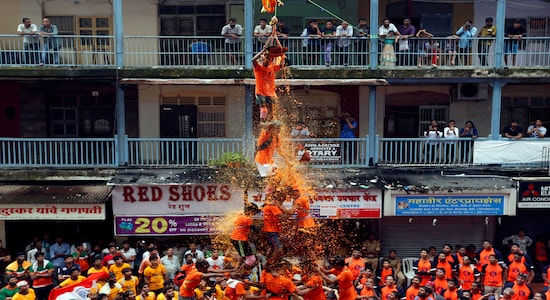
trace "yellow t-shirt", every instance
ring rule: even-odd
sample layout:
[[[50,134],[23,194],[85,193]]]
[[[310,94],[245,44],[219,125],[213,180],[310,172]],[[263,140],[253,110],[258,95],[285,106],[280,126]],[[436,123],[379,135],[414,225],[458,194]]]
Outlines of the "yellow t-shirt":
[[[107,273],[109,272],[107,268],[108,267],[102,266],[100,270],[96,269],[93,267],[89,269],[88,270],[87,272],[88,276],[94,273],[98,273],[103,272]]]
[[[145,278],[148,278],[149,288],[152,291],[159,290],[163,288],[164,286],[164,279],[166,274],[166,270],[164,266],[160,264],[155,268],[151,268],[153,267],[149,266],[144,270],[143,274]]]
[[[72,280],[71,278],[68,278],[59,284],[59,286],[64,287],[72,285],[77,284],[85,280],[87,278],[85,277],[81,275],[80,274],[76,280]]]
[[[118,281],[124,277],[124,275],[121,271],[125,268],[131,268],[129,264],[125,263],[123,263],[121,267],[116,266],[116,264],[112,264],[109,268],[109,272],[111,272],[115,274],[116,276],[116,280]]]
[[[166,298],[164,294],[162,293],[157,296],[156,300],[166,300]],[[179,299],[177,291],[174,291],[174,297],[172,299],[178,300]]]
[[[122,287],[123,292],[125,292],[129,290],[133,291],[135,295],[137,295],[136,288],[139,284],[139,281],[138,277],[134,276],[131,276],[131,279],[128,280],[123,277],[123,278],[118,281],[118,282]]]
[[[14,300],[35,300],[36,298],[36,296],[34,290],[31,288],[29,288],[29,293],[25,295],[20,294],[19,292],[14,295],[11,299]]]
[[[142,298],[141,295],[138,295],[136,296],[136,300],[155,300],[156,298],[156,294],[155,296],[154,292],[149,292],[146,298]]]

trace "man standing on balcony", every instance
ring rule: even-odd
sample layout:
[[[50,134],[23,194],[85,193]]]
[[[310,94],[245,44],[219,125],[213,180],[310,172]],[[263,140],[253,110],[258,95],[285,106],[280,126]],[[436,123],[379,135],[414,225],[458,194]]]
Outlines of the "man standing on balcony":
[[[519,125],[519,121],[515,120],[512,120],[510,125],[506,126],[503,131],[505,139],[506,138],[512,139],[514,140],[518,140],[522,138],[523,136],[523,131],[521,127]]]
[[[542,119],[538,118],[540,119],[536,119],[536,121],[534,125],[531,125],[528,127],[527,134],[534,138],[541,138],[545,137],[547,130],[542,124],[544,124],[543,123]]]
[[[492,41],[496,36],[496,30],[497,32],[496,26],[493,25],[493,18],[489,17],[485,19],[486,24],[481,30],[479,37],[483,38],[478,42],[478,53],[480,60],[481,66],[488,66],[488,55],[490,47],[491,47]]]
[[[398,45],[398,49],[399,53],[398,58],[398,66],[410,66],[413,59],[410,53],[412,46],[409,41],[408,38],[414,37],[416,33],[416,29],[412,24],[411,26],[411,21],[409,17],[404,17],[403,24],[398,27],[398,30],[401,36]]]
[[[53,56],[54,64],[59,64],[59,55],[58,51],[61,46],[60,40],[57,36],[58,32],[56,25],[51,24],[51,22],[48,18],[44,18],[42,22],[42,26],[38,29],[38,34],[43,37],[44,41],[43,46],[40,65],[42,65],[49,62],[49,56],[47,61],[48,50],[53,49]]]
[[[370,28],[365,17],[360,18],[356,27],[357,31],[358,40],[357,41],[358,63],[359,66],[364,66],[368,64],[368,50]]]
[[[343,21],[340,26],[337,27],[336,32],[336,37],[338,38],[339,54],[340,58],[339,60],[344,66],[348,66],[349,56],[349,47],[351,43],[350,39],[353,35],[353,28],[345,21]]]
[[[456,35],[459,36],[458,50],[459,54],[459,63],[461,63],[465,66],[470,65],[470,55],[472,44],[472,40],[477,34],[478,29],[474,26],[472,20],[466,20],[463,26],[457,30]]]
[[[40,47],[39,43],[38,38],[36,34],[38,30],[37,26],[31,22],[30,18],[22,18],[22,24],[19,24],[17,30],[18,35],[23,36],[23,48],[25,52],[22,57],[22,63],[25,64],[29,63],[32,64],[37,64],[39,61],[38,57],[38,52]]]
[[[267,19],[263,18],[261,18],[259,22],[259,25],[255,26],[253,34],[257,39],[256,44],[256,50],[254,51],[258,52],[262,50],[265,45],[267,41],[269,36],[271,36],[272,32],[272,26],[268,24],[267,23]]]
[[[241,38],[243,31],[242,25],[237,24],[237,18],[231,17],[228,24],[222,28],[221,35],[225,37],[225,48],[229,55],[229,64],[234,65],[239,65],[239,59],[238,59],[241,49]]]
[[[507,66],[514,66],[516,63],[516,55],[519,49],[519,45],[522,38],[526,36],[526,32],[525,28],[521,24],[521,20],[515,20],[512,27],[508,27],[506,30],[505,35],[508,39],[505,40],[505,53],[504,58]],[[512,60],[511,64],[508,64],[508,55],[510,52],[512,56]]]

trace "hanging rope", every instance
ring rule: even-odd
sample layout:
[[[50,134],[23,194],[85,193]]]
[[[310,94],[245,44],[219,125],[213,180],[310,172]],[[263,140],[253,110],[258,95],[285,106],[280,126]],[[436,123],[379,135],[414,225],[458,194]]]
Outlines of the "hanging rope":
[[[328,10],[322,6],[318,4],[312,0],[308,0],[306,1],[316,6],[327,13],[328,14],[337,19],[343,22],[345,21],[346,22],[353,28],[357,30],[359,30],[356,26],[350,25],[353,24],[349,22],[335,14]]]

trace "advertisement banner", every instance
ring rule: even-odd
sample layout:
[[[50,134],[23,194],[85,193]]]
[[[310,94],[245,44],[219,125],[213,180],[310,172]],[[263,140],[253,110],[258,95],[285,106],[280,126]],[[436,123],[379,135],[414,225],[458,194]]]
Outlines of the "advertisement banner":
[[[341,161],[341,144],[336,142],[330,142],[315,141],[311,142],[306,142],[298,144],[297,158],[299,161],[303,160],[306,151],[309,155],[309,161],[313,162],[340,163]]]
[[[395,195],[395,216],[425,216],[478,215],[504,215],[505,199],[505,195],[413,195]]]
[[[216,232],[216,222],[222,218],[221,216],[115,216],[115,235],[129,236],[150,235],[191,235],[212,234]]]
[[[49,204],[0,204],[0,220],[105,220],[105,204],[57,204],[53,205]]]
[[[124,186],[115,186],[112,191],[113,211],[114,215],[127,215],[130,213],[138,216],[143,215],[147,216],[154,215],[210,215],[223,214],[228,211],[237,210],[242,210],[243,206],[243,191],[237,187],[226,184],[213,183],[209,184],[189,184],[167,185],[135,186],[130,185]]]
[[[550,181],[521,181],[520,184],[519,193],[518,208],[550,208]]]
[[[381,218],[382,204],[382,194],[381,190],[354,190],[324,189],[318,191],[313,195],[309,195],[310,203],[310,212],[313,217],[318,218],[337,218],[348,219],[371,218]],[[260,207],[262,206],[265,200],[265,193],[257,191],[248,191],[249,202],[254,203]],[[290,208],[292,204],[291,200],[284,203],[285,207]]]

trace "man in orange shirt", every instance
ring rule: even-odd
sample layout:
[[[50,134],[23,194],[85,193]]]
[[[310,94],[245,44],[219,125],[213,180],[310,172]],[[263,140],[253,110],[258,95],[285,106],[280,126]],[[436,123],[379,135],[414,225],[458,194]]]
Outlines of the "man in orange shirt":
[[[284,273],[286,267],[284,263],[279,262],[268,265],[264,280],[267,295],[270,296],[266,299],[277,300],[287,300],[289,296],[296,296],[298,292],[296,287],[292,280],[284,276],[282,273]]]
[[[268,47],[270,48],[265,48],[254,56],[252,60],[254,73],[256,84],[255,89],[256,99],[256,103],[260,108],[260,121],[263,122],[271,120],[272,116],[271,110],[274,101],[277,97],[276,93],[275,78],[276,74],[281,68],[281,66],[275,62],[276,53],[270,53],[271,51],[275,51],[278,47]],[[261,63],[257,62],[260,57],[262,57]]]
[[[255,158],[255,162],[261,177],[266,177],[274,175],[276,167],[273,157],[276,150],[280,148],[281,144],[280,131],[282,124],[277,121],[270,121],[261,132],[258,140]]]
[[[191,270],[191,272],[186,275],[185,279],[180,287],[180,299],[195,299],[195,294],[194,290],[199,286],[203,278],[218,276],[220,275],[216,273],[205,273],[209,267],[209,263],[204,260],[198,260],[195,264],[196,268]]]
[[[333,261],[333,265],[335,272],[339,274],[335,277],[329,277],[323,273],[319,269],[318,274],[327,282],[331,284],[338,283],[339,300],[354,300],[358,297],[357,292],[353,284],[355,277],[350,269],[345,269],[346,263],[342,257],[336,257]]]
[[[454,276],[455,272],[455,268],[454,264],[451,263],[448,258],[444,252],[439,252],[437,262],[435,266],[438,270],[440,268],[445,270],[446,279],[452,279]]]
[[[366,268],[366,262],[364,258],[362,258],[362,254],[361,250],[356,248],[352,252],[352,256],[347,258],[345,262],[347,265],[347,269],[351,270],[351,271],[353,275],[353,280],[356,280],[364,269]]]
[[[507,276],[506,281],[510,283],[514,282],[519,274],[528,274],[527,284],[530,284],[535,275],[530,265],[523,262],[522,257],[523,259],[523,254],[518,252],[513,254],[513,259],[508,265]]]
[[[270,248],[266,256],[267,256],[268,260],[276,261],[282,254],[283,250],[283,246],[279,239],[279,235],[282,229],[281,221],[280,218],[285,212],[282,207],[282,203],[285,199],[276,191],[270,195],[265,204],[263,208],[263,230],[266,234],[270,247]]]
[[[505,271],[504,267],[500,263],[499,265],[497,257],[494,253],[488,256],[489,260],[489,263],[483,266],[481,274],[481,280],[483,284],[484,288],[484,294],[501,294],[503,285],[504,285]]]
[[[301,245],[301,249],[297,249],[300,255],[305,255],[310,259],[314,259],[314,252],[310,250],[313,249],[315,245],[316,235],[316,225],[314,220],[310,213],[310,201],[308,196],[298,189],[291,189],[290,196],[294,200],[292,208],[290,212],[292,213],[296,213],[297,217],[298,232],[297,233],[298,240],[296,244]]]
[[[232,243],[235,248],[241,257],[244,257],[245,259],[244,263],[240,265],[236,272],[239,273],[243,268],[252,269],[256,260],[256,258],[249,242],[249,237],[251,229],[252,223],[252,217],[260,212],[260,211],[256,204],[251,203],[245,206],[244,214],[242,213],[238,216],[234,222],[233,230],[230,237]]]
[[[483,242],[483,248],[478,254],[478,259],[482,265],[484,265],[489,263],[489,256],[491,255],[495,255],[497,259],[497,261],[501,263],[503,262],[503,258],[501,252],[493,248],[491,242],[487,240],[486,240],[484,241]]]
[[[432,262],[428,257],[428,250],[426,249],[421,249],[420,252],[420,259],[414,262],[413,265],[413,269],[416,275],[421,277],[422,281],[420,285],[423,286],[432,278],[432,276],[435,272],[435,267],[434,267]]]
[[[448,285],[447,289],[443,294],[444,299],[447,300],[458,300],[459,298],[458,289],[454,280],[448,280],[447,286]]]
[[[411,281],[411,283],[410,287],[407,288],[406,293],[406,300],[414,300],[417,295],[419,294],[420,284],[422,280],[422,278],[418,276],[414,276]]]
[[[524,273],[520,273],[514,282],[507,283],[504,287],[504,289],[511,288],[514,292],[513,297],[512,295],[512,300],[525,300],[532,299],[533,294],[534,295],[532,290],[530,286],[526,283],[527,277],[528,275]]]
[[[390,261],[387,259],[383,259],[382,261],[382,265],[379,271],[378,276],[379,282],[380,284],[378,285],[383,285],[383,279],[387,277],[387,276],[391,276],[395,278],[395,271],[391,265]]]
[[[457,278],[460,285],[463,291],[470,291],[472,287],[473,282],[479,281],[480,275],[479,271],[472,265],[469,256],[464,256],[462,259],[463,263],[459,267],[457,271]]]
[[[435,278],[433,282],[434,282],[434,286],[433,290],[435,294],[443,295],[445,291],[446,291],[448,287],[448,283],[445,269],[441,268],[437,268]]]
[[[387,299],[389,294],[392,293],[396,292],[398,297],[396,299],[400,299],[405,296],[404,295],[403,291],[398,287],[396,286],[395,281],[393,275],[387,275],[385,278],[385,285],[384,287],[380,289],[381,297],[381,299]]]

